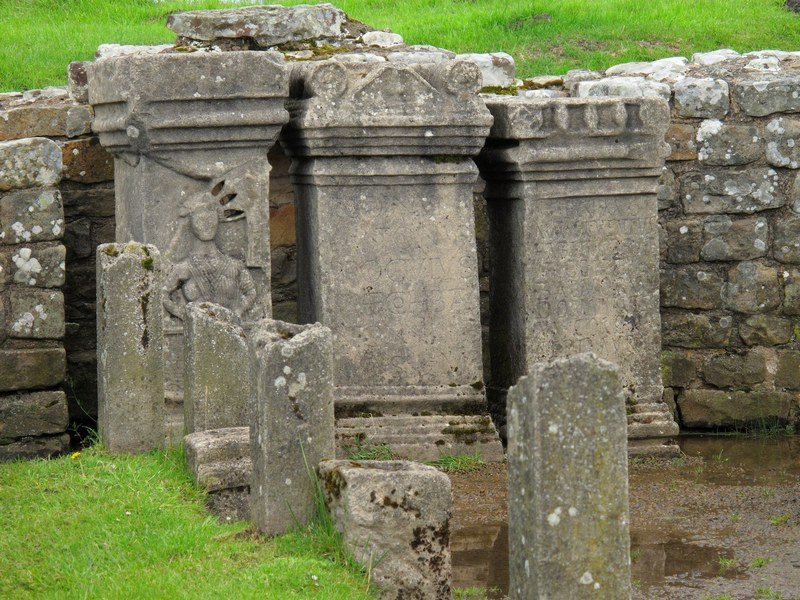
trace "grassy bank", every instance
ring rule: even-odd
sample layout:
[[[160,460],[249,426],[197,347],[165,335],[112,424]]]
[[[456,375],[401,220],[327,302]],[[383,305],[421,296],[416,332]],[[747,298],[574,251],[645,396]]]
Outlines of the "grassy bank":
[[[266,541],[245,530],[245,524],[221,524],[204,510],[202,494],[188,480],[180,452],[112,457],[95,448],[83,451],[78,458],[0,464],[0,598],[301,598],[350,599],[369,598],[365,577],[338,558],[336,543],[323,532],[302,531]]]
[[[742,51],[771,48],[800,50],[800,16],[782,9],[785,0],[654,0],[647,2],[636,0],[408,0],[399,3],[380,0],[339,0],[335,2],[353,18],[403,34],[408,43],[429,43],[461,52],[503,50],[516,56],[520,76],[562,73],[571,68],[604,68],[619,62],[650,59],[727,47]],[[63,84],[65,67],[70,61],[90,59],[99,43],[151,44],[171,42],[175,37],[164,25],[168,12],[188,8],[217,8],[224,5],[219,1],[85,0],[0,0],[0,34],[5,42],[0,47],[0,90],[24,89]],[[270,3],[296,4],[301,2],[275,2]]]

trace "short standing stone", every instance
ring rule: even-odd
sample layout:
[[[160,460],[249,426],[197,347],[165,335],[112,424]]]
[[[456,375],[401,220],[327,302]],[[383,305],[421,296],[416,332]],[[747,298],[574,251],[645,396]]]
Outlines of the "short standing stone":
[[[344,545],[359,563],[371,570],[373,580],[382,591],[381,598],[395,600],[410,598],[445,600],[451,597],[450,519],[452,510],[451,484],[448,476],[429,466],[403,461],[324,461],[319,466],[319,474],[327,506],[336,527],[343,536]]]
[[[249,339],[251,378],[251,448],[253,471],[251,490],[252,520],[262,532],[272,535],[284,533],[297,524],[305,524],[313,517],[315,503],[314,466],[322,460],[334,458],[333,352],[331,330],[318,324],[302,326],[266,319],[255,324]]]
[[[629,520],[628,516],[626,416],[620,380],[616,367],[588,353],[548,363],[539,363],[508,392],[509,540],[510,598],[520,600],[530,598],[628,598],[630,589]]]
[[[160,254],[154,246],[132,242],[127,244],[102,244],[97,250],[98,431],[105,448],[112,452],[144,452],[163,446],[165,431],[162,313],[161,303],[162,271]]]
[[[249,424],[247,417],[247,405],[250,391],[249,380],[246,374],[248,370],[248,358],[246,337],[238,318],[233,312],[213,303],[202,302],[187,304],[184,322],[185,363],[184,386],[184,422],[187,433],[212,429],[245,426]]]
[[[58,144],[51,140],[44,138],[29,138],[6,142],[0,142],[0,191],[22,188],[51,186],[60,182],[62,166],[61,150]]]
[[[342,27],[347,19],[344,12],[330,4],[325,3],[311,6],[303,5],[290,7],[278,6],[254,6],[232,9],[190,11],[174,13],[168,17],[167,26],[179,36],[191,39],[209,41],[221,38],[235,39],[240,38],[252,38],[259,46],[266,47],[292,41],[306,40],[314,38],[329,38],[342,36]]]
[[[678,80],[675,85],[675,105],[679,115],[683,117],[698,118],[720,118],[726,115],[729,109],[729,86],[724,80],[709,78],[692,78],[686,77]]]

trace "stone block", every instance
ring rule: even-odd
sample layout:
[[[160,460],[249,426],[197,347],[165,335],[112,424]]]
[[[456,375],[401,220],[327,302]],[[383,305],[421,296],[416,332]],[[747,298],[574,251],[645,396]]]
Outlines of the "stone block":
[[[604,72],[608,76],[638,76],[649,77],[658,81],[676,79],[688,68],[688,60],[684,57],[669,57],[661,59],[647,62],[632,62],[615,65],[609,68]]]
[[[662,354],[662,375],[664,386],[672,388],[676,387],[681,388],[686,388],[694,378],[697,370],[695,361],[691,356],[686,353],[673,351],[664,351]]]
[[[13,281],[19,285],[44,288],[63,287],[65,279],[65,269],[66,247],[60,245],[15,247],[10,253],[11,272]]]
[[[88,104],[88,68],[92,63],[89,61],[76,61],[70,63],[67,68],[68,92],[73,101],[83,104]]]
[[[90,106],[85,105],[71,106],[67,111],[66,128],[66,136],[72,138],[87,134],[91,132],[91,124],[93,117],[93,112]]]
[[[43,391],[4,396],[0,396],[0,445],[7,443],[16,438],[64,433],[69,423],[65,393],[61,391]]]
[[[694,126],[688,124],[676,123],[671,123],[665,135],[665,140],[669,144],[671,151],[667,159],[669,161],[692,161],[698,159],[696,140],[696,131]]]
[[[9,391],[56,386],[64,380],[66,369],[66,357],[64,349],[59,347],[46,348],[14,349],[0,349],[0,391]]]
[[[127,244],[105,244],[98,247],[96,256],[97,274],[98,433],[105,448],[111,452],[146,452],[164,445],[165,431],[164,370],[161,293],[163,279],[160,252],[153,246],[131,242]]]
[[[268,47],[292,41],[298,41],[319,38],[334,38],[343,36],[343,26],[347,20],[346,13],[330,4],[290,6],[251,6],[242,8],[177,12],[170,14],[167,20],[167,26],[179,36],[195,40],[208,41],[222,38],[226,39],[251,38],[261,47]]]
[[[796,269],[791,269],[783,272],[784,286],[783,308],[782,312],[787,315],[800,315],[800,272]]]
[[[670,168],[664,167],[662,174],[659,180],[659,184],[657,189],[658,205],[658,210],[664,210],[672,207],[678,198],[679,189],[675,175]]]
[[[250,427],[232,427],[194,432],[185,436],[183,442],[188,470],[195,484],[208,492],[213,492],[250,486],[252,475],[252,463],[250,449]]]
[[[55,136],[66,136],[66,128],[68,105],[64,104],[58,105],[42,105],[32,104],[12,107],[6,110],[0,110],[0,141],[15,140],[25,138]]]
[[[800,112],[800,76],[792,72],[784,74],[767,74],[736,82],[733,87],[734,98],[740,107],[747,115],[759,117],[765,116],[775,113],[785,113]]]
[[[186,308],[184,323],[185,362],[184,385],[184,414],[185,432],[190,433],[212,429],[248,426],[247,410],[250,387],[249,377],[241,375],[248,370],[247,339],[239,319],[233,312],[212,303],[189,303]]]
[[[62,200],[59,190],[49,189],[31,189],[9,193],[0,197],[0,244],[17,244],[62,239],[64,232],[64,218]]]
[[[84,183],[95,183],[114,180],[114,166],[113,157],[100,144],[97,137],[91,137],[78,140],[65,142],[62,146],[63,175],[64,179]]]
[[[402,35],[386,31],[367,31],[361,37],[362,43],[368,46],[383,48],[389,48],[403,45],[404,41]]]
[[[726,81],[721,79],[684,77],[677,80],[674,87],[675,103],[676,110],[681,117],[711,119],[724,117],[728,112],[730,103],[729,94],[729,87]]]
[[[739,57],[739,53],[730,49],[720,49],[708,52],[696,53],[692,54],[691,62],[703,66],[708,66]]]
[[[91,67],[95,66],[102,61],[119,57],[136,55],[143,56],[161,54],[168,50],[172,51],[175,44],[147,45],[129,45],[112,43],[100,44],[95,53],[95,59],[94,64],[89,68],[91,82]]]
[[[769,239],[769,229],[767,219],[760,217],[755,217],[733,220],[726,215],[713,215],[704,220],[704,244],[701,251],[701,258],[706,261],[733,261],[750,260],[766,256]]]
[[[793,390],[800,390],[800,351],[785,350],[787,351],[779,351],[777,371],[775,375],[775,385],[778,387]]]
[[[667,241],[667,262],[675,264],[699,262],[701,249],[703,245],[703,223],[698,220],[671,220],[666,223]]]
[[[764,381],[767,375],[766,357],[763,353],[752,351],[742,354],[725,354],[711,357],[703,364],[703,376],[706,382],[720,388],[732,388],[749,387]]]
[[[115,202],[113,185],[104,186],[96,185],[89,187],[65,188],[61,190],[64,208],[64,213],[67,218],[74,218],[82,216],[94,218],[115,217]],[[105,242],[113,241],[112,239]]]
[[[721,294],[725,307],[737,312],[749,314],[754,314],[766,312],[776,308],[781,304],[782,290],[776,269],[754,262],[742,262],[728,270],[728,282],[723,285]]]
[[[787,167],[793,169],[800,169],[800,118],[780,117],[769,122],[765,129],[766,153],[767,163],[777,167]]]
[[[9,291],[10,309],[7,315],[8,331],[9,337],[18,338],[43,339],[58,339],[63,338],[65,325],[64,314],[64,298],[61,291],[18,288]]]
[[[762,425],[771,421],[788,422],[793,411],[793,396],[789,393],[774,391],[755,391],[751,392],[702,389],[687,390],[677,399],[684,427],[714,429],[721,427],[731,428]]]
[[[57,143],[45,138],[29,138],[16,141],[0,142],[0,191],[32,187],[46,187],[55,185],[61,180],[62,166],[61,150]]]
[[[7,444],[0,444],[0,461],[23,460],[28,460],[38,458],[48,458],[60,455],[65,453],[69,450],[70,438],[68,434],[64,433],[59,435],[36,437],[28,437],[15,440]]]
[[[451,598],[451,579],[450,520],[452,512],[451,484],[448,476],[431,467],[416,463],[400,461],[324,461],[319,466],[319,476],[327,507],[347,549],[357,561],[371,572],[373,581],[381,590],[380,597],[385,599],[418,598],[443,600]]]
[[[611,77],[593,81],[584,81],[577,83],[573,95],[579,98],[615,96],[616,97],[655,97],[669,100],[671,93],[669,85],[640,77]]]
[[[770,346],[788,343],[791,339],[792,335],[792,321],[778,316],[761,314],[749,317],[739,325],[739,333],[742,340],[747,346]]]
[[[729,315],[720,316],[695,313],[676,313],[670,312],[662,315],[661,322],[662,328],[661,333],[664,346],[673,346],[685,348],[714,348],[727,346],[730,339],[732,324],[732,319]]]
[[[614,365],[587,354],[537,365],[509,391],[507,408],[508,420],[509,550],[510,598],[627,598],[630,593],[630,547],[627,478],[627,443],[625,405],[619,373]]]
[[[331,330],[318,324],[302,326],[266,319],[253,326],[248,339],[251,371],[250,416],[253,475],[251,491],[253,521],[261,532],[271,535],[284,533],[298,524],[305,524],[313,517],[316,492],[313,475],[313,466],[323,460],[335,457],[334,439],[333,340]]]
[[[779,178],[777,172],[772,169],[759,167],[740,171],[720,169],[700,172],[690,172],[680,178],[681,186],[681,194],[684,210],[688,213],[749,213],[781,207],[786,200],[779,190]]]
[[[516,78],[515,60],[512,56],[504,52],[495,52],[497,53],[473,54],[461,54],[456,56],[456,60],[466,61],[477,65],[480,71],[482,79],[482,86],[487,87],[507,87],[515,84]]]
[[[793,217],[791,218],[780,218],[775,220],[773,231],[774,238],[773,245],[773,255],[776,260],[783,263],[800,263],[800,217]]]
[[[753,125],[741,125],[722,122],[718,120],[710,119],[702,122],[697,130],[696,136],[698,151],[698,159],[701,163],[713,166],[733,166],[742,165],[756,161],[763,155],[763,143],[757,127]]]
[[[669,267],[661,271],[660,288],[661,306],[694,309],[711,309],[721,307],[720,291],[723,283],[721,278],[714,273],[695,266],[677,268]]]

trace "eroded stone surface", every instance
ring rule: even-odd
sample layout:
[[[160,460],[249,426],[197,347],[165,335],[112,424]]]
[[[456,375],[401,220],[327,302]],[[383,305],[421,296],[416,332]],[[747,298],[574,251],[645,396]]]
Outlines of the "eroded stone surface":
[[[675,105],[678,112],[682,117],[720,118],[727,114],[730,104],[728,83],[722,79],[685,77],[678,80],[674,86],[675,100]]]
[[[344,545],[359,563],[371,571],[374,583],[381,589],[381,598],[396,600],[411,598],[445,600],[451,597],[450,521],[452,510],[451,484],[448,476],[431,467],[403,461],[325,461],[319,464],[319,474],[327,505],[337,529],[342,534]]]
[[[62,166],[61,150],[57,143],[45,138],[34,138],[4,142],[0,142],[0,191],[32,187],[43,187],[52,186],[60,182]]]
[[[266,319],[256,323],[249,336],[251,396],[251,453],[253,468],[251,491],[252,518],[259,530],[270,535],[284,533],[298,524],[305,524],[313,517],[315,489],[312,465],[335,456],[334,442],[333,338],[330,329],[317,324],[302,326]]]
[[[131,242],[127,244],[102,244],[97,249],[97,289],[98,431],[104,447],[111,452],[145,452],[164,446],[165,428],[163,335],[160,299],[162,283],[162,265],[159,250],[154,246]]]
[[[0,444],[5,444],[16,438],[63,433],[69,424],[66,397],[63,391],[41,391],[4,396],[0,396]]]
[[[61,239],[64,234],[64,217],[61,193],[54,189],[30,189],[7,193],[0,198],[0,244],[21,244]]]
[[[184,392],[184,425],[187,433],[212,429],[247,426],[249,422],[247,412],[250,389],[248,374],[249,367],[246,335],[235,313],[218,305],[206,302],[196,303],[192,302],[186,306],[184,324],[185,357]]]
[[[630,586],[630,546],[627,483],[627,441],[625,408],[620,377],[617,368],[589,354],[537,364],[508,393],[509,542],[510,598],[628,598]]]

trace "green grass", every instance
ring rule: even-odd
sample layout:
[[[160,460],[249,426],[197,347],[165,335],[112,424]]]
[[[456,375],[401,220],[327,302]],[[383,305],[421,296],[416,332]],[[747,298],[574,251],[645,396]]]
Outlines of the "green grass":
[[[477,471],[483,468],[486,464],[483,460],[480,451],[473,454],[466,454],[444,455],[433,461],[429,461],[425,463],[446,472],[461,473],[468,473]]]
[[[335,3],[355,18],[378,28],[389,28],[403,35],[408,44],[429,43],[461,52],[507,51],[517,58],[519,75],[561,74],[571,68],[604,68],[619,62],[651,59],[728,47],[742,52],[767,48],[800,49],[800,16],[782,9],[785,0],[653,0],[645,3],[640,0],[412,0],[391,3],[384,0],[340,0]],[[65,66],[72,60],[88,60],[100,43],[150,44],[172,42],[175,36],[164,26],[167,13],[177,9],[221,7],[220,2],[202,0],[191,4],[175,0],[156,3],[145,0],[0,0],[0,37],[0,90],[25,89],[65,83]],[[280,3],[297,4],[304,0]]]
[[[784,515],[774,516],[770,518],[770,523],[774,526],[782,526],[787,524],[791,517],[791,515],[787,514],[782,514]]]
[[[355,444],[344,448],[346,456],[349,460],[359,461],[374,460],[392,460],[395,458],[390,447],[385,444],[373,444],[365,439],[361,440],[357,440]]]
[[[720,573],[723,573],[738,566],[737,561],[733,558],[719,556],[718,561]]]
[[[761,568],[767,565],[773,561],[773,559],[768,557],[756,557],[751,561],[750,566],[752,568]]]
[[[365,575],[342,555],[341,544],[330,523],[319,519],[311,527],[269,540],[255,535],[246,523],[222,524],[208,515],[203,505],[203,494],[188,480],[180,451],[156,452],[144,456],[111,456],[95,447],[82,452],[79,457],[0,464],[0,598],[307,598],[346,599],[371,598]]]

